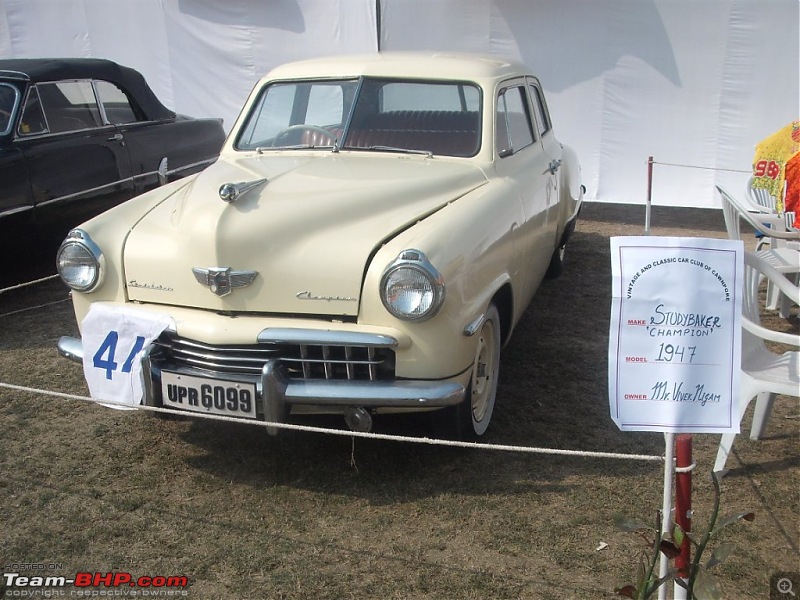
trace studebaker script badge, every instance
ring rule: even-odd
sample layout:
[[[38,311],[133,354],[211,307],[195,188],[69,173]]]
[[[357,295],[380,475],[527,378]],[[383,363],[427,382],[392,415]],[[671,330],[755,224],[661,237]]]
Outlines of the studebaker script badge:
[[[308,291],[301,291],[296,294],[296,298],[300,300],[313,300],[336,301],[351,301],[349,302],[357,301],[357,298],[353,297],[345,296],[338,296],[316,295]]]
[[[134,279],[127,282],[127,286],[130,288],[138,288],[150,290],[161,291],[165,291],[170,292],[175,290],[171,287],[165,286],[160,284],[156,284],[141,282]]]
[[[224,296],[230,293],[236,288],[245,287],[253,282],[258,273],[255,271],[235,271],[228,267],[211,267],[205,268],[193,267],[192,271],[197,281],[202,285],[206,286],[215,294],[219,296]]]

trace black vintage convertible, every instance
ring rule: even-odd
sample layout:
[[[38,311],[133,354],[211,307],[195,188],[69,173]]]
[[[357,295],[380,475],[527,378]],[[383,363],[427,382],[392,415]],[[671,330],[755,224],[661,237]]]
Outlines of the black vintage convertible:
[[[221,119],[195,119],[169,111],[159,100],[139,72],[108,60],[79,58],[0,60],[0,289],[14,274],[25,270],[25,263],[36,254],[54,256],[57,245],[72,227],[105,210],[165,182],[200,171],[216,159],[225,137]]]

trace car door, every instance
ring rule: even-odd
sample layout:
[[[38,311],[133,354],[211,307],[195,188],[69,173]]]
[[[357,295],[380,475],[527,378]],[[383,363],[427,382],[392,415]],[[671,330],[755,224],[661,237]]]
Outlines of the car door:
[[[114,125],[105,124],[96,99],[92,82],[87,80],[38,83],[28,94],[17,144],[24,156],[29,176],[37,229],[44,238],[63,237],[69,229],[115,205],[133,196],[130,162],[124,138]],[[37,113],[41,113],[41,121],[34,118]]]
[[[6,250],[15,247],[34,233],[33,205],[30,196],[30,190],[24,157],[21,151],[14,146],[13,139],[15,117],[21,100],[23,87],[19,83],[0,82],[0,191],[0,244],[0,252],[6,255]],[[5,262],[0,258],[0,265],[5,268]]]
[[[559,219],[559,210],[568,210],[568,205],[559,203],[560,192],[560,171],[562,164],[562,147],[554,135],[551,120],[543,91],[539,82],[536,78],[528,77],[527,82],[537,130],[542,147],[548,163],[548,170],[552,175],[551,179],[552,191],[549,197],[548,219],[549,225],[556,229],[559,222],[563,222],[567,219]]]
[[[555,224],[549,221],[550,206],[555,202],[553,176],[549,169],[549,159],[543,150],[532,115],[525,80],[521,78],[505,82],[497,93],[496,102],[495,137],[497,174],[505,180],[509,190],[521,203],[524,220],[515,227],[515,251],[518,264],[518,281],[515,287],[519,307],[525,307],[545,273],[555,244]]]

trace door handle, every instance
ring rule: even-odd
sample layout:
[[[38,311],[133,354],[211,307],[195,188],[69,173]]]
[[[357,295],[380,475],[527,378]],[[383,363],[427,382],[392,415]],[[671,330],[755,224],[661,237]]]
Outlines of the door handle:
[[[560,167],[562,163],[562,160],[558,159],[559,160],[552,160],[549,165],[547,170],[551,173],[549,174],[555,174]]]
[[[121,141],[124,139],[122,134],[118,133],[114,135],[106,139],[110,142],[117,141]]]

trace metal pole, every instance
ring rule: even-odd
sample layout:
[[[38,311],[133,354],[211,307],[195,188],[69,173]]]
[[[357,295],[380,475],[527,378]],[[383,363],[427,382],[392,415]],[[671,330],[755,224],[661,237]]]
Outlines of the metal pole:
[[[671,507],[674,451],[675,441],[674,443],[675,433],[665,433],[665,451],[664,480],[661,534],[663,538],[666,533],[668,533],[671,527]],[[663,578],[667,575],[669,568],[669,558],[663,553],[661,553],[659,567],[659,578]],[[658,596],[659,600],[667,600],[667,585],[662,585],[658,590]]]
[[[646,203],[645,226],[644,235],[650,235],[651,202],[652,198],[653,165],[653,156],[649,156],[647,163],[648,166],[647,171],[647,194]]]

